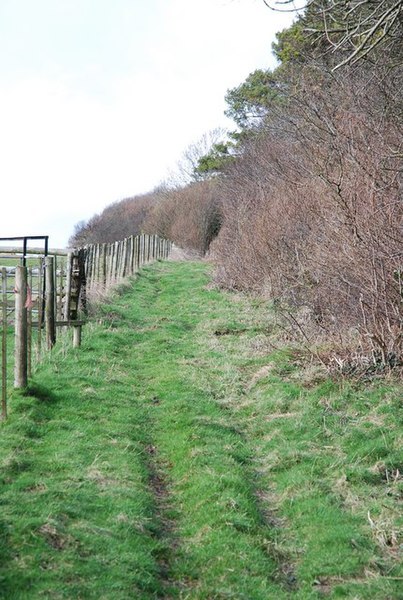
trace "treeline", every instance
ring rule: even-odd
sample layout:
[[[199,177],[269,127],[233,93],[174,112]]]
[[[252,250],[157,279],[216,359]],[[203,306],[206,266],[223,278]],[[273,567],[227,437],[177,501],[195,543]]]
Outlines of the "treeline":
[[[227,94],[228,110],[239,126],[235,158],[229,161],[223,156],[223,175],[219,180],[224,224],[213,247],[219,281],[229,287],[264,292],[286,311],[288,307],[302,308],[303,319],[292,325],[311,341],[320,332],[337,341],[340,354],[355,355],[360,362],[365,356],[382,365],[403,364],[403,205],[402,201],[403,81],[402,59],[403,3],[390,1],[350,3],[334,2],[312,2],[291,28],[279,34],[274,49],[280,65],[275,71],[256,71],[241,85]]]
[[[88,244],[109,243],[142,233],[155,234],[172,241],[180,247],[189,248],[201,254],[206,253],[213,238],[217,235],[221,225],[221,211],[218,191],[214,181],[193,181],[184,187],[163,186],[150,193],[125,199],[110,205],[100,214],[95,215],[87,222],[79,223],[69,241],[70,247],[80,247]]]
[[[193,181],[185,187],[161,189],[145,197],[117,204],[107,210],[123,211],[130,205],[135,210],[140,228],[169,238],[179,245],[192,247],[204,252],[209,248],[216,265],[216,276],[221,285],[240,290],[251,290],[270,296],[279,308],[303,309],[305,323],[295,323],[295,327],[308,339],[311,331],[319,332],[338,340],[339,350],[385,365],[401,364],[403,360],[403,206],[402,198],[403,82],[403,1],[384,0],[378,3],[367,0],[349,5],[342,0],[313,0],[289,29],[279,33],[273,49],[280,65],[274,70],[256,70],[239,86],[227,93],[228,114],[237,123],[237,131],[212,146],[209,152],[198,158],[193,169]]]

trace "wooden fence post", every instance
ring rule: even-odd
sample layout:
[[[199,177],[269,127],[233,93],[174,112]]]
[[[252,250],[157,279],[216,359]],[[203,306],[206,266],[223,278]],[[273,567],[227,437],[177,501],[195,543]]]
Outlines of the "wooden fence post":
[[[145,236],[146,242],[146,262],[150,262],[151,259],[150,254],[150,237],[147,233]]]
[[[104,263],[105,267],[104,278],[104,286],[108,286],[109,281],[110,263],[110,251],[109,244],[105,243],[104,246],[104,256],[105,254]]]
[[[104,284],[104,244],[99,244],[99,251],[98,258],[99,262],[98,267],[98,282],[102,287]]]
[[[168,257],[170,246],[169,242],[154,234],[152,235],[142,233],[136,236],[130,236],[122,240],[109,243],[88,245],[78,251],[84,255],[84,271],[87,284],[91,286],[98,283],[105,287],[121,282],[127,277],[133,275],[143,266],[154,260],[158,260]],[[67,269],[66,293],[66,299],[64,315],[65,320],[69,320],[74,309],[74,284],[74,277],[70,274],[75,272],[75,259],[78,252],[74,252],[68,259],[68,264],[73,263],[72,267]],[[72,293],[68,292],[72,287]]]
[[[140,241],[141,251],[141,255],[140,259],[141,263],[141,266],[143,266],[145,262],[145,238],[144,234],[141,234]]]
[[[93,246],[93,251],[92,258],[93,262],[91,276],[91,286],[92,286],[98,282],[98,275],[99,257],[98,253],[99,249],[99,245],[97,244]]]
[[[89,289],[90,288],[92,284],[92,278],[93,256],[93,246],[89,245],[86,247],[85,262],[85,270],[87,277],[87,281]]]
[[[57,303],[56,301],[57,307],[57,320],[61,321],[63,317],[63,304],[64,282],[64,269],[62,261],[59,268],[59,281],[57,299],[58,297]],[[57,277],[56,280],[57,282]]]
[[[28,285],[29,295],[27,294],[27,352],[27,377],[30,378],[32,373],[32,294],[33,282],[32,267],[28,267]]]
[[[125,238],[121,243],[120,268],[119,266],[119,280],[121,280],[125,277],[126,271],[127,249],[127,238]]]
[[[112,282],[116,284],[117,278],[118,256],[119,254],[119,242],[115,242],[113,245],[113,249],[112,270]]]
[[[47,347],[50,350],[54,345],[56,341],[55,314],[55,293],[54,270],[54,258],[48,256],[45,261],[46,269],[46,293],[45,316],[46,335]]]
[[[85,253],[82,249],[77,252],[77,272],[76,270],[77,278],[77,307],[76,318],[77,320],[79,306],[85,315],[88,315],[87,294],[87,282],[85,268]]]
[[[130,236],[128,240],[128,275],[131,276],[133,275],[133,236]]]
[[[136,257],[135,261],[136,267],[136,272],[138,272],[140,267],[140,237],[138,236],[136,236],[135,240],[136,244],[135,247],[136,253],[135,257]]]
[[[156,236],[154,233],[152,243],[152,255],[154,262],[156,259]]]
[[[139,270],[143,265],[143,234],[140,234],[139,237]]]
[[[27,310],[26,306],[27,296],[27,268],[23,266],[17,266],[15,277],[15,354],[14,377],[14,387],[17,389],[25,388],[27,385]]]
[[[115,247],[114,243],[110,243],[108,246],[109,263],[108,274],[108,285],[111,285],[113,282],[113,269],[114,257]]]
[[[38,276],[38,321],[37,344],[37,359],[39,360],[41,355],[42,339],[43,312],[43,270],[44,262],[42,258],[39,259]]]
[[[86,261],[86,254],[88,250],[80,249],[82,250],[76,251],[69,255],[65,300],[65,306],[64,317],[65,321],[73,320],[77,319],[80,300],[84,313],[86,310],[86,283],[84,269],[84,264],[88,264]]]
[[[81,346],[82,331],[82,329],[81,325],[77,325],[73,327],[73,348],[77,348]]]
[[[86,248],[84,266],[87,277],[88,285],[89,289],[91,287],[92,279],[91,280],[92,266],[92,246],[87,244]]]
[[[96,244],[94,251],[94,266],[93,279],[93,283],[95,284],[99,283],[99,274],[100,254],[100,245]]]
[[[3,267],[1,272],[2,286],[2,392],[1,415],[2,420],[7,418],[7,271],[5,267]]]
[[[66,278],[65,291],[64,314],[64,319],[69,321],[70,315],[71,293],[72,285],[72,281],[73,255],[70,251],[67,256],[66,267]]]
[[[90,247],[91,246],[87,245],[84,248],[84,268],[88,278],[88,284],[90,287]]]
[[[53,255],[53,264],[54,292],[54,309],[55,319],[56,321],[57,309],[57,259],[57,255]]]

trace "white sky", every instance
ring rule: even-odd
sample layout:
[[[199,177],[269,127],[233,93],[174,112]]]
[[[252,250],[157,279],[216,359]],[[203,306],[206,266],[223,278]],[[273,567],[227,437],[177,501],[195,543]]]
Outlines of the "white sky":
[[[258,0],[0,0],[0,237],[23,235],[50,235],[50,246],[65,246],[76,222],[86,220],[112,202],[151,190],[163,180],[174,167],[186,147],[216,127],[235,127],[224,116],[226,91],[242,82],[250,72],[258,68],[275,66],[270,47],[276,32],[291,24],[291,15],[271,12]]]

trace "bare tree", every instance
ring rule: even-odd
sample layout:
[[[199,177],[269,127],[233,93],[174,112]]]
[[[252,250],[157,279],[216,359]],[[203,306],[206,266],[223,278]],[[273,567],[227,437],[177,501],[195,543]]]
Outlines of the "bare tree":
[[[321,22],[305,29],[307,33],[319,33],[324,36],[334,51],[342,51],[347,52],[347,56],[341,59],[334,68],[335,70],[346,64],[353,64],[375,50],[381,44],[388,43],[401,45],[403,30],[403,0],[308,0],[304,3],[302,2],[297,6],[295,0],[262,0],[266,5],[274,10],[289,10],[294,11],[304,9],[314,11],[320,16]]]
[[[221,207],[217,191],[217,184],[213,181],[193,182],[181,188],[167,189],[161,197],[158,203],[151,212],[145,224],[145,230],[150,233],[156,233],[171,240],[181,247],[191,249],[203,254],[207,252],[211,242],[218,234],[221,224]]]
[[[198,179],[196,172],[199,164],[199,160],[208,153],[215,144],[225,141],[228,137],[228,133],[225,129],[218,127],[206,133],[197,141],[189,145],[184,151],[175,171],[169,176],[169,187],[182,187]]]
[[[395,102],[399,97],[399,82],[370,71],[362,64],[332,73],[316,66],[299,68],[299,83],[286,106],[269,115],[263,124],[260,135],[245,144],[243,154],[229,168],[221,184],[223,208],[223,227],[213,247],[220,282],[234,288],[260,290],[280,303],[308,309],[314,323],[325,333],[346,339],[353,330],[362,353],[385,365],[403,360],[402,266],[403,252],[401,241],[403,228],[401,162],[402,120],[396,118]]]

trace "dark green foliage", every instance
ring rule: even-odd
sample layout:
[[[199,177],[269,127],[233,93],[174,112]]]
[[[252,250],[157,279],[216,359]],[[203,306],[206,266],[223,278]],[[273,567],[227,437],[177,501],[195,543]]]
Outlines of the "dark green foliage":
[[[226,165],[228,165],[234,158],[231,154],[231,147],[234,145],[229,142],[217,143],[213,145],[210,152],[199,159],[197,166],[195,169],[195,179],[202,179],[220,174],[224,171]]]
[[[227,92],[225,99],[228,105],[228,108],[225,114],[234,120],[237,125],[242,129],[257,126],[261,120],[269,111],[271,106],[279,103],[283,96],[283,92],[275,75],[269,70],[266,71],[259,69],[249,75],[243,83]]]

